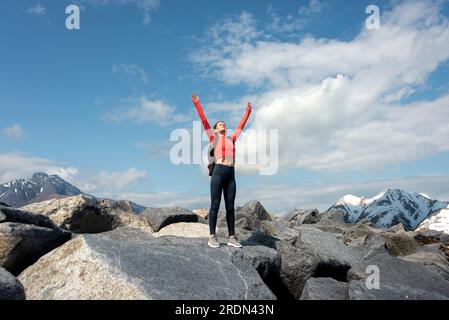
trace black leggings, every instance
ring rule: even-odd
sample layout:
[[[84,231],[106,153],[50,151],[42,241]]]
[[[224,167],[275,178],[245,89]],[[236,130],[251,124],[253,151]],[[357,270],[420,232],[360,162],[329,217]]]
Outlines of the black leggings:
[[[227,166],[219,164],[216,164],[212,174],[210,186],[211,200],[211,205],[209,213],[209,222],[210,234],[215,234],[217,221],[217,217],[220,205],[222,192],[223,190],[226,210],[226,218],[229,235],[235,235],[234,226],[235,226],[234,205],[236,194],[236,187],[234,167]]]

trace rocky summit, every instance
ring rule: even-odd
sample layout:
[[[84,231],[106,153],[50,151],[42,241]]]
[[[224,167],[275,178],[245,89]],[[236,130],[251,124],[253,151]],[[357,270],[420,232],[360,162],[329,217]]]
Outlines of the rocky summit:
[[[0,299],[60,300],[69,299],[107,300],[120,299],[168,300],[175,299],[198,300],[298,300],[449,299],[449,235],[442,231],[427,229],[410,231],[402,224],[381,228],[368,219],[348,223],[345,211],[336,210],[326,211],[295,209],[282,217],[268,213],[260,201],[251,201],[236,209],[236,235],[244,248],[227,247],[228,230],[223,220],[225,213],[220,211],[217,232],[220,248],[210,248],[207,244],[209,234],[207,215],[199,215],[197,211],[178,207],[148,208],[137,214],[130,202],[100,199],[84,195],[78,195],[34,204],[21,208],[0,204]]]
[[[37,172],[28,179],[17,179],[0,185],[0,201],[10,205],[18,207],[33,203],[51,199],[82,194],[80,190],[57,175],[52,175],[42,172]]]

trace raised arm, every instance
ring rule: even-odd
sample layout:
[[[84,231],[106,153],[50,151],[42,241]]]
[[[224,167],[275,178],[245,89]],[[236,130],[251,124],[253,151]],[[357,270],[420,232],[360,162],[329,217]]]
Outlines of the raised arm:
[[[200,103],[199,98],[196,94],[192,94],[192,101],[194,104],[202,123],[207,135],[208,135],[211,144],[212,142],[213,144],[214,135],[209,123],[208,122],[203,110],[203,109]]]
[[[237,127],[234,131],[232,135],[233,141],[235,142],[243,129],[247,121],[252,110],[251,104],[252,103],[248,102],[246,107],[246,111],[243,117]]]

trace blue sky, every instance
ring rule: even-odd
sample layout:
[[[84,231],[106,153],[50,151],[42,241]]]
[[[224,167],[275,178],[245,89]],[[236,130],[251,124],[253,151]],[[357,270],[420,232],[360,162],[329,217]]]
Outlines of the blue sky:
[[[241,166],[237,168],[237,206],[256,198],[272,212],[279,213],[295,208],[318,208],[323,211],[346,193],[369,197],[391,187],[426,193],[440,200],[449,200],[449,17],[448,1],[247,1],[84,0],[72,1],[4,1],[0,3],[0,105],[2,116],[0,127],[0,182],[28,177],[35,171],[57,173],[83,190],[98,196],[130,199],[148,206],[175,205],[188,208],[209,207],[209,178],[199,164],[173,165],[170,160],[170,133],[177,128],[192,129],[192,121],[199,120],[190,100],[191,92],[198,93],[211,123],[222,118],[233,129],[244,113],[246,100],[251,100],[254,108],[245,129],[279,129],[279,169],[275,175],[265,176]],[[65,9],[70,3],[81,6],[81,29],[68,31],[65,27]],[[379,31],[365,29],[366,7],[371,4],[378,5],[381,14]],[[239,142],[241,149],[252,137],[242,135]]]

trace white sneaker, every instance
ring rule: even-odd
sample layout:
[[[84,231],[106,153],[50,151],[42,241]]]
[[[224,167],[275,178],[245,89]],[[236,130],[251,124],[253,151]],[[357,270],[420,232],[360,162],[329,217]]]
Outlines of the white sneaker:
[[[229,246],[238,247],[236,248],[241,248],[243,247],[235,236],[230,236],[227,244]]]
[[[220,245],[217,239],[216,235],[211,235],[209,238],[209,239],[208,243],[209,247],[215,248],[219,248],[220,246]]]

